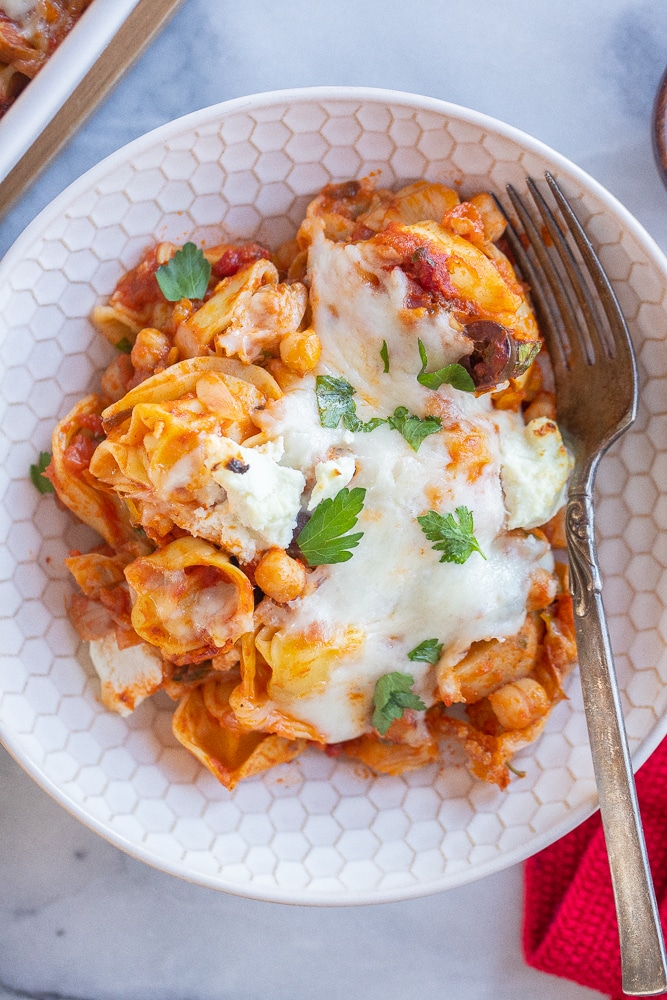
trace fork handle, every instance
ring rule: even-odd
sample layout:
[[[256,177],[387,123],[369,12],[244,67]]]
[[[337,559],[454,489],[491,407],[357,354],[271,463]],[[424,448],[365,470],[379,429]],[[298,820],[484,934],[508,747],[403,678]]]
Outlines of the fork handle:
[[[649,867],[616,677],[601,596],[601,583],[595,548],[593,506],[590,490],[570,490],[566,514],[566,524],[576,636],[583,696],[603,827],[610,867],[619,929],[623,990],[630,995],[653,995],[667,991],[667,960],[653,884]]]

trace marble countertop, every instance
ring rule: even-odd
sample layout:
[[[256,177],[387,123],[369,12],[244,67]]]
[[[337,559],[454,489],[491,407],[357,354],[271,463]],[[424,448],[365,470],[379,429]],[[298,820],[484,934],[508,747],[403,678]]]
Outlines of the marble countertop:
[[[545,1000],[583,1000],[601,995],[525,967],[521,956],[522,872],[520,865],[470,885],[419,900],[357,908],[312,908],[255,902],[187,884],[131,859],[86,829],[46,796],[0,748],[0,1000],[13,998],[99,1000],[254,1000],[300,996],[329,1000],[363,996],[368,1000],[445,996],[503,1000],[540,996]],[[469,0],[465,5],[446,0],[387,0],[381,5],[350,0],[335,3],[257,0],[226,5],[218,0],[186,0],[174,19],[59,157],[0,224],[0,255],[44,206],[81,173],[126,142],[175,117],[225,99],[266,90],[321,84],[387,87],[442,98],[493,115],[536,136],[573,160],[615,194],[667,251],[667,196],[652,159],[650,128],[652,99],[667,60],[667,26],[663,0],[574,0],[548,5],[528,0]]]

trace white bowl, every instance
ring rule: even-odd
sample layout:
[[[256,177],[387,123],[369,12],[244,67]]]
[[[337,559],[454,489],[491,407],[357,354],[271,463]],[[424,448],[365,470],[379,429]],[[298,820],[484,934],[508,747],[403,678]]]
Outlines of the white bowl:
[[[597,529],[608,614],[634,763],[642,763],[667,730],[667,610],[667,489],[667,346],[667,262],[643,229],[609,193],[570,162],[535,140],[481,114],[432,99],[386,91],[346,88],[322,88],[258,95],[207,108],[158,129],[109,157],[74,183],[33,222],[0,264],[0,355],[4,364],[0,427],[0,734],[7,748],[40,785],[83,822],[129,853],[175,875],[237,894],[292,903],[343,904],[403,899],[460,885],[522,860],[570,830],[596,807],[596,794],[577,676],[570,677],[569,699],[556,707],[540,740],[519,756],[526,773],[504,792],[472,778],[462,766],[444,763],[398,778],[378,777],[349,761],[312,753],[227,791],[173,739],[170,726],[171,702],[163,695],[146,702],[127,720],[106,711],[84,647],[69,624],[63,607],[71,587],[62,560],[70,548],[86,547],[88,534],[31,485],[27,471],[40,449],[48,450],[53,422],[92,386],[112,351],[89,324],[89,313],[153,239],[212,239],[226,231],[274,245],[293,234],[310,197],[324,184],[380,171],[383,186],[423,177],[460,186],[464,194],[517,184],[550,168],[570,195],[611,276],[636,343],[643,383],[640,418],[600,467]]]

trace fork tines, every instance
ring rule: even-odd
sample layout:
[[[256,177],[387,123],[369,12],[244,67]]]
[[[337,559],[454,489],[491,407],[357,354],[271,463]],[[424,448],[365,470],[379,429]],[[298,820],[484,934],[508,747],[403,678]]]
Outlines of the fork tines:
[[[568,367],[581,363],[591,365],[604,358],[614,358],[620,353],[632,352],[627,327],[614,292],[591,243],[554,177],[546,171],[545,178],[558,210],[560,221],[531,177],[526,182],[533,206],[531,211],[529,199],[521,196],[513,185],[507,185],[507,193],[516,214],[516,221],[510,218],[502,205],[498,203],[508,222],[506,235],[520,271],[529,285],[553,364]]]

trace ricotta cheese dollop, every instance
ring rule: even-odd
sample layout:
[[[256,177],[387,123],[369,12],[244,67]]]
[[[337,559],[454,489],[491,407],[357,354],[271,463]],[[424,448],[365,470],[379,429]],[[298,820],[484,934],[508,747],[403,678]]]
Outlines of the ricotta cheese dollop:
[[[222,504],[228,521],[236,524],[240,545],[245,544],[246,552],[257,547],[268,548],[274,546],[284,548],[290,544],[301,505],[301,497],[306,481],[301,470],[278,464],[284,452],[283,441],[278,438],[256,447],[246,448],[226,438],[210,436],[205,439],[205,465],[214,481],[225,489],[226,499]]]
[[[508,528],[534,528],[551,519],[562,505],[567,481],[574,464],[574,458],[565,447],[557,424],[546,416],[531,420],[527,425],[500,434],[501,475],[508,515]]]

